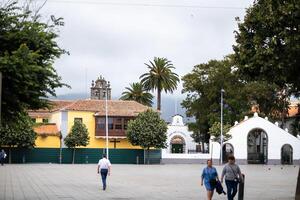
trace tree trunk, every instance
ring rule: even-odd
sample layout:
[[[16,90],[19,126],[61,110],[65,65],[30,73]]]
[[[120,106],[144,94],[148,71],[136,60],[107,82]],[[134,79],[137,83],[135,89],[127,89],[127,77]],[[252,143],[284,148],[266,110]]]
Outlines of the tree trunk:
[[[286,88],[282,89],[281,93],[283,94],[282,101],[283,99],[283,106],[281,114],[281,128],[284,128],[285,123],[286,111],[286,107],[285,109],[286,103],[286,93],[285,89]]]
[[[9,164],[11,164],[11,147],[9,147]]]
[[[202,139],[201,143],[202,149],[202,153],[206,153],[204,151],[204,141]]]
[[[73,148],[73,153],[72,164],[74,164],[75,158],[75,149],[77,148]]]
[[[150,149],[148,147],[147,152],[147,163],[149,166],[150,162]]]
[[[159,110],[160,112],[161,108],[161,90],[159,87],[157,90],[157,110]]]

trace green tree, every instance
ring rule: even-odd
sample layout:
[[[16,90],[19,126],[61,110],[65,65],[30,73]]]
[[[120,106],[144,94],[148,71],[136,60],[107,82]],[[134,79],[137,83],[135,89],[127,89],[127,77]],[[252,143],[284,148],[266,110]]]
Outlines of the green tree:
[[[215,122],[209,129],[209,134],[212,136],[214,136],[213,141],[220,143],[221,143],[221,123],[219,122]],[[223,142],[225,142],[229,140],[230,138],[231,140],[231,135],[229,134],[228,133],[230,129],[232,126],[229,124],[224,124],[223,127]]]
[[[194,117],[195,121],[189,124],[189,130],[193,131],[193,137],[196,142],[208,143],[210,137],[209,134],[209,128],[212,127],[215,122],[220,121],[220,95],[221,89],[225,89],[224,98],[224,124],[233,124],[243,118],[243,115],[250,114],[252,105],[258,106],[262,116],[268,115],[272,119],[279,118],[280,114],[278,114],[282,105],[280,98],[277,94],[277,86],[263,81],[257,81],[247,82],[241,78],[237,68],[235,66],[231,55],[220,61],[215,60],[211,60],[207,63],[196,65],[193,70],[182,78],[183,82],[183,90],[182,92],[187,94],[186,99],[182,102],[182,106],[187,109],[186,113],[188,117]]]
[[[147,91],[141,83],[137,82],[135,83],[130,84],[130,87],[126,87],[125,89],[127,90],[122,93],[121,101],[122,100],[133,100],[147,106],[151,107],[152,105],[152,103],[153,95]]]
[[[230,58],[226,57],[223,61],[212,60],[207,63],[196,65],[191,73],[186,74],[182,79],[183,81],[183,93],[187,93],[186,99],[182,102],[182,106],[187,109],[186,113],[188,117],[194,117],[196,121],[189,125],[189,129],[194,133],[194,140],[198,135],[202,135],[201,142],[205,142],[207,143],[210,137],[208,136],[209,129],[216,121],[220,121],[220,94],[222,87],[225,91],[224,98],[224,122],[232,125],[235,121],[240,119],[244,114],[250,110],[250,107],[247,102],[245,93],[243,92],[244,84],[235,72],[234,66]]]
[[[166,148],[167,146],[166,142],[167,138],[166,131],[167,133],[167,125],[165,121],[160,118],[159,113],[153,111],[149,109],[149,110],[146,111],[139,114],[136,119],[129,121],[128,126],[128,128],[126,134],[128,139],[131,143],[133,145],[140,146],[144,149],[147,150],[147,162],[149,165],[149,156],[150,148]]]
[[[150,64],[145,63],[149,70],[150,71],[140,76],[141,82],[147,90],[157,90],[157,110],[161,110],[161,93],[164,89],[165,93],[170,92],[172,93],[177,87],[178,81],[179,83],[179,76],[171,70],[175,69],[170,61],[165,58],[154,57],[154,61],[150,61],[149,60]]]
[[[202,152],[204,152],[204,143],[207,143],[209,141],[210,137],[210,136],[207,132],[201,131],[199,130],[203,130],[206,128],[202,126],[204,126],[207,124],[202,124],[200,118],[197,118],[197,120],[195,120],[195,122],[188,123],[188,127],[189,131],[192,131],[191,137],[193,138],[194,142],[199,144],[201,147]]]
[[[291,94],[299,95],[300,87],[300,81],[299,77],[300,73],[300,31],[299,29],[300,7],[299,1],[293,0],[288,0],[284,1],[280,0],[255,0],[253,6],[247,9],[246,14],[243,21],[238,23],[238,31],[236,31],[236,43],[233,47],[235,53],[234,55],[235,61],[240,73],[246,81],[251,81],[255,80],[260,81],[266,81],[273,84],[274,83],[282,90]]]
[[[37,109],[47,107],[49,102],[45,99],[50,95],[55,95],[55,89],[66,85],[61,82],[61,78],[57,73],[53,66],[54,61],[62,55],[65,51],[59,47],[56,41],[58,37],[57,30],[57,26],[61,25],[61,18],[44,23],[40,21],[40,17],[37,13],[33,13],[29,10],[17,6],[17,1],[14,1],[7,5],[0,6],[0,70],[3,76],[2,93],[2,117],[8,120],[13,120],[16,112],[22,112],[27,109]]]
[[[74,124],[71,129],[70,133],[64,138],[64,142],[67,147],[73,149],[73,155],[72,162],[74,165],[75,157],[75,153],[76,147],[81,146],[87,146],[89,143],[89,139],[90,139],[89,135],[88,130],[85,125],[80,121],[76,120]]]
[[[23,112],[24,113],[17,113],[15,117],[16,121],[17,119],[17,123],[14,121],[3,121],[3,125],[0,130],[0,146],[8,146],[9,148],[9,163],[11,163],[11,148],[33,148],[35,145],[35,141],[37,137],[36,133],[33,130],[33,123],[31,119],[27,114]]]

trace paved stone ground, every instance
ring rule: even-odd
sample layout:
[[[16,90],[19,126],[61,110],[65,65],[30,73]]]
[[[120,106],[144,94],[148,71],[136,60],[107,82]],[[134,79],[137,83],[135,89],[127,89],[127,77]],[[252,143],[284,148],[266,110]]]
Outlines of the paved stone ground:
[[[206,196],[205,189],[200,186],[200,175],[204,165],[149,165],[113,165],[112,174],[109,178],[107,191],[101,191],[100,178],[96,173],[96,165],[69,165],[47,164],[25,164],[23,165],[6,165],[0,168],[0,200],[17,199],[26,199],[30,200],[39,199],[64,199],[62,200],[75,199],[81,200],[88,199],[101,199],[120,200],[133,199],[140,200],[145,199],[180,200],[195,199],[204,200]],[[296,184],[296,178],[299,168],[298,166],[274,166],[252,165],[244,165],[240,167],[246,176],[246,182],[245,199],[262,200],[290,200],[294,199]],[[215,194],[214,199],[226,199],[226,197]],[[221,172],[221,167],[217,166],[218,171]]]

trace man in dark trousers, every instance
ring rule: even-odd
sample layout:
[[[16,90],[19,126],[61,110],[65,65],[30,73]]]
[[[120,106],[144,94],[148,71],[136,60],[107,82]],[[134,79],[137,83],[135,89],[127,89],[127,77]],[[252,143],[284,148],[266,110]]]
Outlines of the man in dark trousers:
[[[98,175],[100,173],[101,175],[103,187],[103,190],[106,190],[106,179],[108,174],[110,177],[111,168],[111,164],[109,160],[107,158],[105,154],[104,153],[102,159],[99,160],[98,165],[97,171]]]
[[[4,165],[4,161],[6,157],[6,154],[4,150],[2,149],[0,153],[0,160],[2,167]]]

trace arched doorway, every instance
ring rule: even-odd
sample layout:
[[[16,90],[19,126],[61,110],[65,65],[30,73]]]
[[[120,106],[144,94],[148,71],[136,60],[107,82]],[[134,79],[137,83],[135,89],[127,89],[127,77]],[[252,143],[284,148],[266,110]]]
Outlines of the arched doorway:
[[[266,164],[268,160],[268,156],[267,158],[268,152],[268,137],[265,131],[261,129],[257,128],[252,130],[248,133],[247,142],[247,153],[248,151],[247,159],[249,164]]]
[[[185,151],[185,141],[183,137],[177,135],[175,136],[171,139],[170,145],[171,147],[171,153],[184,153]]]
[[[233,145],[229,143],[225,143],[223,146],[223,147],[222,151],[223,149],[222,155],[223,159],[223,163],[227,162],[228,160],[228,156],[230,155],[234,155],[234,150]]]
[[[287,144],[286,144],[282,146],[281,151],[281,162],[282,164],[286,164],[290,165],[293,164],[293,149],[291,145]]]

